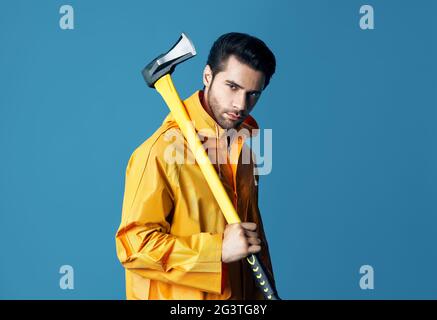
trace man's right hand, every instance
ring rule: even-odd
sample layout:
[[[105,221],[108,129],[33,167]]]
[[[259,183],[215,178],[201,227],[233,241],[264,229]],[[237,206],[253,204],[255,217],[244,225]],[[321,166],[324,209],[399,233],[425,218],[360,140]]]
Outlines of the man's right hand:
[[[240,222],[242,223],[227,224],[224,233],[222,248],[222,261],[226,263],[237,261],[242,259],[246,257],[250,254],[259,252],[261,249],[260,245],[261,241],[258,237],[258,233],[256,232],[257,224],[250,222]]]

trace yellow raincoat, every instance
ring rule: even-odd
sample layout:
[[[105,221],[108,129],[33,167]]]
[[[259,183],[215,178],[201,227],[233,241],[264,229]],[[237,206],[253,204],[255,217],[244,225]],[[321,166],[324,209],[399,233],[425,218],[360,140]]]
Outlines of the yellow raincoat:
[[[116,235],[116,247],[118,257],[126,271],[126,299],[188,299],[192,300],[263,299],[261,292],[257,289],[250,269],[245,259],[230,263],[222,263],[221,257],[223,234],[226,225],[226,221],[197,164],[173,117],[170,113],[156,132],[133,152],[127,165],[121,224]],[[274,286],[274,280],[268,247],[258,207],[258,194],[257,177],[253,173],[254,166],[250,149],[244,141],[258,126],[252,117],[248,116],[231,139],[229,150],[225,132],[204,109],[199,96],[204,92],[198,91],[183,102],[230,198],[233,202],[242,221],[255,222],[260,236],[262,249],[259,255]],[[250,161],[241,161],[247,154]],[[229,162],[219,160],[223,155]],[[231,162],[237,156],[238,161]]]

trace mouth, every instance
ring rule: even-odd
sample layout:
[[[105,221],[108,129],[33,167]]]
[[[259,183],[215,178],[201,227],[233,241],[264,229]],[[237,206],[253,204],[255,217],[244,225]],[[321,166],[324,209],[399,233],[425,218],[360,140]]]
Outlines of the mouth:
[[[241,116],[237,116],[237,115],[233,113],[227,112],[226,114],[229,119],[233,121],[237,121],[241,119],[242,118]]]

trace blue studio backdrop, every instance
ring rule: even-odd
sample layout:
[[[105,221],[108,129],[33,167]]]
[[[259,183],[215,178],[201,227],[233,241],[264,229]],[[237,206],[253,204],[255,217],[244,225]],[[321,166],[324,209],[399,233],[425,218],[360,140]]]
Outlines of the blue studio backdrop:
[[[184,31],[195,43],[198,56],[178,67],[174,75],[175,84],[184,99],[202,87],[201,76],[211,44],[221,34],[232,31],[249,33],[263,39],[277,56],[277,71],[253,112],[261,128],[272,129],[272,171],[260,178],[260,206],[270,249],[279,294],[284,299],[437,299],[437,147],[437,18],[437,2],[431,0],[413,1],[304,0],[298,1],[173,1],[164,3],[153,1],[6,1],[0,3],[0,220],[1,232],[0,299],[125,299],[124,271],[116,256],[114,236],[120,222],[126,164],[132,151],[153,133],[169,111],[157,91],[148,88],[140,74],[145,64],[171,46]],[[62,288],[63,266],[70,266],[74,272],[74,289]],[[74,29],[63,29],[64,4],[74,8]],[[373,28],[363,28],[363,17],[371,11],[359,11],[365,5],[373,9]]]

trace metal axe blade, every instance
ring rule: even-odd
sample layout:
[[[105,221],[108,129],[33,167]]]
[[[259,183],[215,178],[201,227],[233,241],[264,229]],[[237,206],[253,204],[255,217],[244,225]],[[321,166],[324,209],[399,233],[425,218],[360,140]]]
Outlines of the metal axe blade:
[[[187,37],[185,33],[182,33],[179,39],[167,53],[160,55],[151,61],[142,71],[143,76],[145,80],[149,87],[153,88],[156,81],[162,77],[167,74],[171,74],[175,70],[176,65],[195,56],[196,52],[195,48],[191,40]]]

